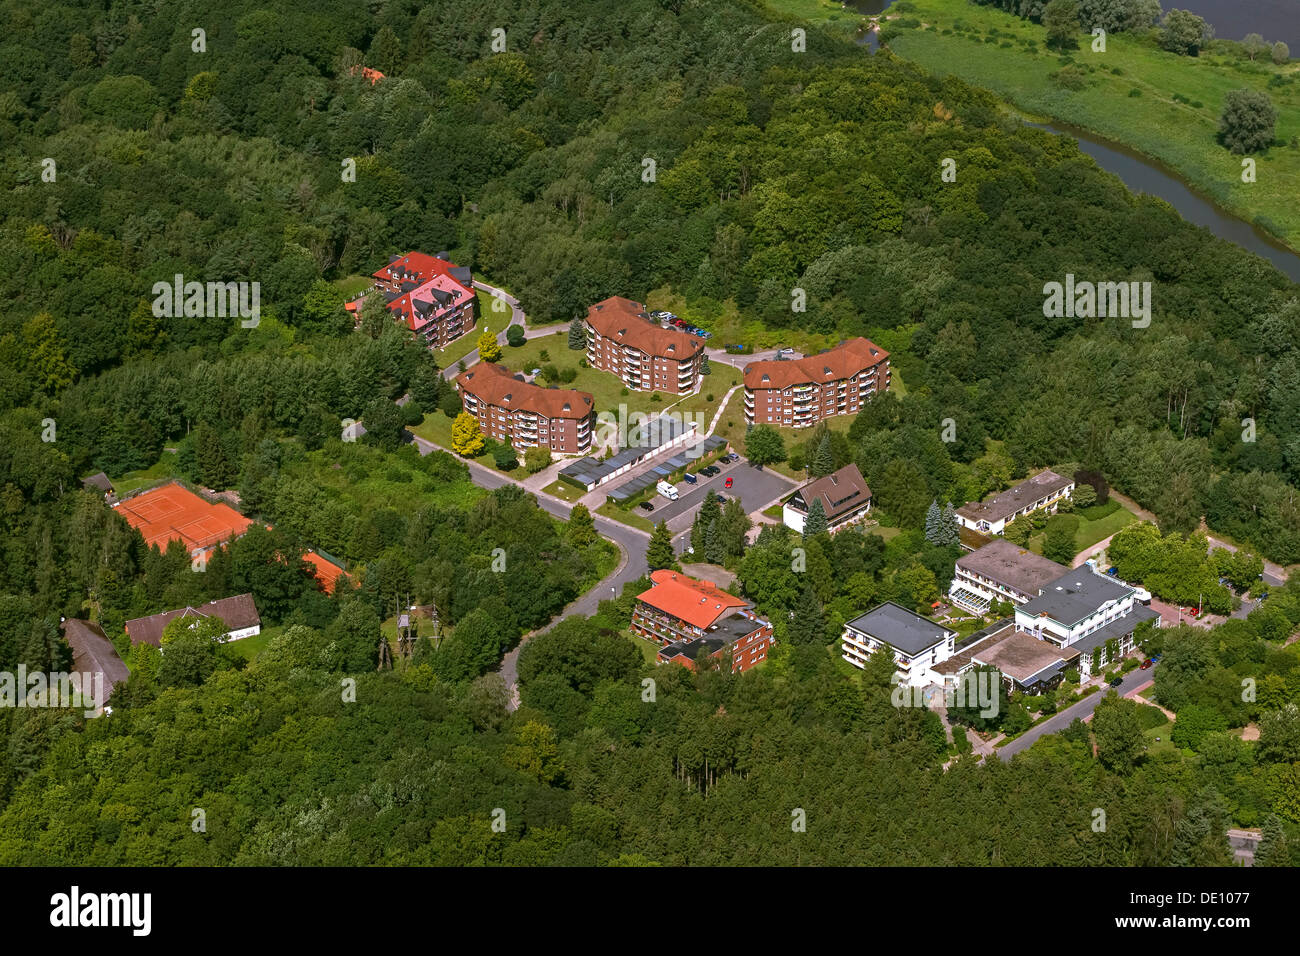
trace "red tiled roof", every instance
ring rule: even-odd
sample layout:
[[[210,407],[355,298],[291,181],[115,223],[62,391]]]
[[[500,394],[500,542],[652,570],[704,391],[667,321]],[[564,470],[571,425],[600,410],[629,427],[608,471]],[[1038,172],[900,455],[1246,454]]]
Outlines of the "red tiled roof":
[[[700,581],[670,570],[659,570],[651,573],[652,587],[638,596],[639,600],[694,627],[706,628],[712,625],[721,617],[735,609],[750,606],[747,602],[718,588],[709,582]]]
[[[368,79],[373,87],[379,80],[385,79],[385,74],[378,70],[368,67],[359,67],[355,65],[350,69],[350,75],[356,76],[359,70],[363,78]]]
[[[579,390],[546,388],[517,379],[509,370],[495,363],[480,362],[457,377],[456,382],[461,390],[488,404],[511,410],[523,410],[550,418],[584,420],[591,414],[594,407],[592,394]]]
[[[645,306],[623,297],[614,296],[589,307],[587,321],[600,335],[616,342],[634,347],[647,354],[682,361],[693,357],[704,349],[704,340],[691,334],[673,329],[664,329],[655,322],[645,317]]]
[[[750,390],[780,388],[801,384],[828,382],[846,378],[887,360],[890,354],[864,337],[857,337],[827,351],[795,360],[782,361],[772,360],[755,361],[744,368],[744,387]]]

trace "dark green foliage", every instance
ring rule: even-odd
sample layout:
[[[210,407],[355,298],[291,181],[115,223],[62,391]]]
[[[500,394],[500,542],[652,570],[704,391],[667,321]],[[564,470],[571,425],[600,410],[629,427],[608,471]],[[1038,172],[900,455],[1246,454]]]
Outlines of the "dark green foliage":
[[[1220,121],[1219,132],[1223,144],[1234,153],[1241,154],[1259,152],[1268,148],[1273,140],[1277,113],[1266,93],[1252,90],[1234,90],[1227,93]]]

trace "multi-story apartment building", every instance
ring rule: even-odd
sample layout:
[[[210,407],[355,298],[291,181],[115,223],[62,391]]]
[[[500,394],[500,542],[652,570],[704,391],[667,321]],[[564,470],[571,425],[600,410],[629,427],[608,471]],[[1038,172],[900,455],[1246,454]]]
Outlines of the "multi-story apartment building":
[[[842,657],[853,666],[864,668],[868,657],[879,650],[886,649],[893,654],[899,684],[921,689],[931,684],[944,684],[945,678],[933,668],[953,655],[957,633],[892,602],[887,602],[846,623],[841,639]]]
[[[631,624],[632,632],[662,645],[657,657],[658,663],[678,662],[693,670],[702,650],[716,658],[730,648],[733,673],[746,670],[766,659],[768,648],[775,643],[771,623],[760,617],[751,604],[704,581],[700,581],[670,570],[658,570],[651,574],[652,587],[639,595]]]
[[[794,360],[769,360],[753,362],[744,368],[744,400],[746,420],[752,424],[768,424],[789,427],[810,427],[821,421],[835,416],[856,414],[875,395],[888,389],[891,376],[888,353],[865,338],[857,337],[821,353]]]
[[[465,411],[476,418],[484,434],[498,441],[510,443],[520,451],[537,445],[564,454],[581,454],[590,450],[596,414],[592,394],[578,390],[545,388],[516,378],[510,371],[494,363],[480,362],[458,376],[456,381]]]
[[[394,256],[386,266],[373,273],[374,287],[367,295],[376,294],[383,297],[389,311],[432,349],[440,349],[473,329],[477,318],[477,304],[471,272],[467,267],[459,267],[447,260],[445,253],[433,256],[418,252],[410,252],[403,256]],[[358,313],[365,295],[346,305],[349,311]]]
[[[1044,586],[1065,574],[1068,568],[1002,538],[997,538],[988,544],[957,559],[949,594],[955,604],[978,615],[986,613],[993,600],[1021,605],[1038,596]]]
[[[695,391],[699,386],[704,355],[704,340],[694,335],[673,329],[665,329],[648,316],[643,305],[622,297],[612,297],[589,307],[586,323],[588,337],[587,358],[590,365],[618,376],[630,390],[683,394]]]
[[[1074,481],[1049,470],[1045,470],[982,502],[968,503],[955,510],[955,517],[961,526],[989,535],[1001,535],[1007,526],[1018,518],[1042,508],[1055,513],[1061,499],[1070,497],[1075,485]]]

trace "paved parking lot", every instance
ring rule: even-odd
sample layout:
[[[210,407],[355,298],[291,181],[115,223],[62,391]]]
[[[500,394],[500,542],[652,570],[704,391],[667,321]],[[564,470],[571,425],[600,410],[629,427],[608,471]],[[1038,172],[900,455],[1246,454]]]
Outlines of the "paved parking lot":
[[[677,531],[689,527],[695,512],[703,502],[707,489],[712,489],[716,494],[739,498],[747,513],[762,509],[776,499],[797,487],[796,483],[773,471],[765,469],[761,470],[743,460],[723,467],[722,473],[710,479],[701,477],[698,484],[690,485],[683,481],[676,482],[680,495],[678,501],[670,501],[660,496],[650,499],[655,507],[653,512],[638,512],[653,522],[666,521],[670,530]],[[727,477],[733,478],[733,487],[729,489],[724,487]]]

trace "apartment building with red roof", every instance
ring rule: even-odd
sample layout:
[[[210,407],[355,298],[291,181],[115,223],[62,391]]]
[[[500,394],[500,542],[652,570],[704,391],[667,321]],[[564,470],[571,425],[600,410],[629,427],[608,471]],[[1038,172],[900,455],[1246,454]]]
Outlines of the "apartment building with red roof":
[[[715,658],[730,650],[732,673],[746,670],[766,659],[768,648],[774,644],[771,623],[760,617],[749,602],[728,593],[709,582],[701,581],[671,570],[658,570],[651,574],[652,587],[638,596],[631,623],[633,633],[661,644],[657,663],[680,663],[693,670],[702,651]]]
[[[383,297],[389,311],[431,349],[441,349],[473,329],[477,319],[477,302],[470,269],[452,264],[443,252],[436,256],[414,251],[401,256],[394,256],[387,265],[371,274],[375,281],[373,289],[347,305],[348,311],[358,313],[366,295],[377,294]]]
[[[705,347],[702,338],[674,329],[666,329],[648,315],[644,305],[617,295],[590,306],[586,320],[588,337],[587,358],[590,365],[618,376],[629,390],[684,394],[695,391],[701,380]]]
[[[767,360],[750,363],[743,371],[745,417],[748,423],[800,428],[809,427],[834,416],[855,414],[879,392],[887,391],[890,381],[889,353],[861,336],[826,351],[794,360]]]
[[[593,395],[580,390],[543,387],[523,380],[496,363],[479,362],[456,378],[465,411],[476,418],[484,434],[521,450],[533,447],[543,447],[562,454],[580,454],[590,450],[596,416]]]

